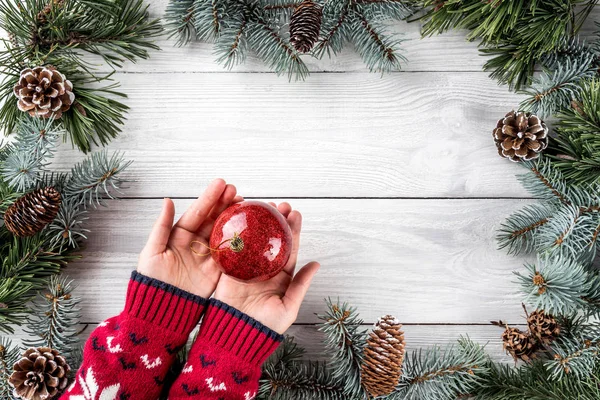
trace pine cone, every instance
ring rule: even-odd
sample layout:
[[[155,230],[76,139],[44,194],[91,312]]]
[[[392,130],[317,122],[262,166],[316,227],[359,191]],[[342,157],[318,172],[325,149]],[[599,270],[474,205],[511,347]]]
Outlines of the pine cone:
[[[542,151],[548,146],[548,128],[542,120],[533,114],[529,113],[510,111],[504,118],[499,120],[496,127],[492,133],[500,155],[516,162],[524,160],[531,160],[537,158]]]
[[[387,315],[379,319],[369,336],[365,350],[361,373],[361,382],[366,391],[373,397],[390,394],[394,389],[398,383],[401,373],[405,350],[404,336],[401,330],[401,325],[395,317]]]
[[[529,332],[524,332],[516,328],[506,327],[506,328],[501,337],[504,344],[504,348],[515,360],[520,359],[527,362],[533,358],[534,353],[537,349],[537,344],[535,338],[530,335]]]
[[[561,331],[560,325],[552,315],[546,313],[542,310],[538,310],[533,312],[528,316],[527,321],[530,333],[541,343],[547,343],[555,340]]]
[[[322,7],[311,0],[305,0],[295,8],[290,20],[290,42],[296,50],[302,53],[310,51],[314,44],[318,40],[322,19]]]
[[[18,99],[18,107],[21,111],[28,112],[31,116],[45,118],[53,117],[58,120],[64,112],[68,111],[75,99],[71,82],[61,73],[52,66],[39,66],[41,67],[27,68],[22,71],[18,82],[13,90],[15,95]]]
[[[48,224],[53,221],[57,214],[61,203],[61,195],[54,187],[45,187],[26,194],[15,201],[6,211],[4,215],[4,221],[7,229],[17,236],[22,237],[32,236],[39,232]]]
[[[55,396],[67,386],[70,368],[65,359],[57,351],[47,347],[41,347],[39,348],[30,348],[23,354],[21,359],[14,364],[12,373],[9,378],[9,384],[14,387],[14,396],[29,400],[38,400],[49,399]]]

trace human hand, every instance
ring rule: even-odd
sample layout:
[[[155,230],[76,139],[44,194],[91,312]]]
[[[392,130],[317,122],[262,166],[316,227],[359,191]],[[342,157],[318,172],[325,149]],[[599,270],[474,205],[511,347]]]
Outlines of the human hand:
[[[291,228],[293,239],[292,251],[288,262],[284,269],[276,276],[266,281],[249,283],[237,280],[226,275],[221,275],[213,297],[231,306],[252,317],[280,334],[284,333],[296,319],[301,304],[312,280],[320,266],[317,262],[308,263],[294,275],[299,246],[302,218],[300,212],[293,210],[288,203],[281,203],[277,208],[287,220]]]
[[[172,285],[194,294],[207,298],[213,293],[221,274],[212,257],[199,257],[192,252],[190,245],[192,241],[198,241],[207,244],[214,223],[219,214],[233,203],[243,201],[242,197],[236,195],[236,188],[221,179],[216,179],[210,184],[202,195],[195,201],[181,217],[174,227],[173,224],[175,212],[173,201],[165,197],[161,213],[154,225],[146,245],[140,254],[137,271],[145,275]]]

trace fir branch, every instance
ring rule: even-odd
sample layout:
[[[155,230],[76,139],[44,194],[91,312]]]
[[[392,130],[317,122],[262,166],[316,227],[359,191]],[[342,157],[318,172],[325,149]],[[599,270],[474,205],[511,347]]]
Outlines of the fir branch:
[[[289,35],[285,27],[294,9],[300,4],[300,0],[278,0],[236,1],[228,0],[194,1],[170,0],[167,12],[170,34],[179,37],[179,44],[187,43],[193,36],[201,40],[215,40],[215,52],[218,56],[218,62],[229,68],[245,61],[247,50],[253,50],[270,69],[278,74],[287,74],[289,79],[302,80],[308,75],[308,70],[300,55],[289,42]],[[404,59],[399,46],[401,42],[396,36],[387,32],[383,22],[390,19],[404,19],[413,14],[415,9],[410,1],[398,0],[333,0],[324,2],[318,1],[323,7],[323,17],[321,27],[321,39],[315,44],[311,55],[320,58],[326,53],[330,55],[339,53],[346,42],[352,42],[370,70],[382,72],[386,72],[399,69]]]
[[[2,257],[2,261],[0,273],[0,302],[7,307],[0,307],[0,331],[12,333],[14,328],[10,325],[22,323],[27,311],[26,302],[35,296],[35,291],[41,289],[47,282],[50,276],[57,274],[66,263],[76,257],[63,253],[57,253],[47,242],[41,234],[28,238],[19,238],[15,237],[10,240],[5,240],[0,250]]]
[[[550,373],[544,364],[544,360],[534,360],[533,362],[516,368],[506,364],[487,362],[488,372],[483,378],[475,393],[475,398],[479,400],[551,400],[580,399],[590,400],[600,398],[600,387],[598,383],[599,371],[597,370],[589,377],[581,379],[568,375],[563,379],[556,381],[550,378]]]
[[[202,40],[212,40],[219,37],[224,26],[225,21],[223,19],[224,14],[228,11],[225,10],[225,2],[222,0],[212,0],[208,1],[200,0],[195,0],[192,8],[193,16],[193,20],[192,18],[196,38]]]
[[[16,325],[21,323],[25,318],[29,310],[23,302],[23,299],[35,289],[32,283],[22,280],[17,276],[11,277],[3,277],[0,281],[0,332],[9,333],[14,333],[14,328],[10,325]]]
[[[102,204],[103,196],[106,196],[111,199],[121,193],[121,186],[125,181],[120,177],[121,173],[132,163],[129,161],[125,161],[121,153],[115,152],[111,157],[106,150],[92,154],[72,168],[69,180],[66,185],[65,194],[69,196],[78,196],[83,202],[94,206]]]
[[[344,392],[349,396],[356,396],[361,392],[360,375],[363,351],[366,344],[367,333],[360,328],[363,321],[359,318],[356,310],[345,303],[341,304],[339,302],[333,303],[330,299],[326,299],[327,313],[317,316],[324,322],[319,325],[319,330],[325,334],[325,343],[327,351],[331,358],[328,364],[333,379],[344,382]]]
[[[422,36],[430,36],[443,33],[453,29],[473,29],[482,23],[482,9],[486,4],[478,0],[467,0],[463,1],[451,0],[424,0],[419,3],[425,11],[424,15],[420,18],[424,22],[422,28]],[[514,12],[513,15],[519,15]]]
[[[64,129],[60,124],[56,124],[54,119],[50,118],[46,119],[35,118],[25,115],[17,126],[14,145],[17,151],[21,151],[34,153],[46,159],[52,158],[61,139],[63,139],[66,133]]]
[[[480,375],[485,374],[487,370],[484,366],[486,358],[483,348],[467,338],[460,338],[457,347],[451,347],[443,351],[437,346],[426,350],[413,351],[410,356],[406,358],[402,376],[395,394],[388,397],[392,399],[413,398],[427,400],[454,399],[459,396],[468,394],[475,389],[480,379]]]
[[[283,74],[287,74],[289,79],[303,80],[308,74],[308,69],[300,57],[298,52],[285,40],[281,36],[277,30],[261,19],[254,21],[249,21],[247,29],[247,40],[249,44],[259,57],[275,72],[279,75]]]
[[[531,173],[523,174],[517,177],[525,189],[529,191],[534,197],[550,201],[557,201],[567,205],[571,204],[568,186],[560,170],[554,167],[548,158],[544,157],[540,157],[539,159],[522,163],[523,166],[531,171]]]
[[[575,61],[567,60],[558,64],[551,72],[545,71],[532,83],[531,88],[523,91],[526,94],[530,97],[521,103],[521,109],[525,111],[529,111],[537,115],[541,118],[547,118],[568,107],[571,103],[579,98],[583,89],[582,85],[582,81],[595,77],[597,73],[598,65],[595,64],[595,56],[591,56]]]
[[[344,43],[350,40],[352,34],[349,28],[348,22],[352,19],[351,14],[350,3],[346,0],[341,0],[337,1],[330,1],[326,2],[323,8],[323,21],[321,27],[320,38],[313,48],[313,52],[317,58],[321,58],[326,54],[330,57],[337,54],[342,50]]]
[[[162,32],[160,21],[148,19],[147,8],[142,0],[120,0],[72,1],[52,2],[49,14],[43,11],[48,3],[37,0],[26,0],[23,6],[20,1],[10,0],[1,0],[0,10],[4,11],[4,17],[0,21],[0,27],[14,35],[28,50],[28,57],[32,62],[45,60],[50,53],[52,57],[70,59],[80,67],[84,67],[85,63],[78,51],[82,51],[103,57],[104,61],[115,67],[121,67],[125,60],[133,61],[148,58],[148,49],[159,49],[151,40]]]
[[[114,98],[126,96],[114,90],[116,85],[98,87],[97,83],[109,79],[111,74],[98,73],[84,57],[90,54],[101,56],[108,65],[114,68],[121,67],[124,62],[147,58],[149,49],[159,49],[151,40],[163,31],[158,21],[148,19],[147,8],[142,0],[130,0],[64,1],[47,3],[39,0],[0,0],[0,28],[10,33],[16,40],[5,42],[6,48],[0,52],[0,71],[5,75],[0,87],[0,97],[7,99],[0,108],[0,129],[9,134],[13,132],[22,113],[16,106],[17,102],[12,92],[22,69],[44,65],[53,65],[72,82],[76,101],[68,111],[64,113],[60,121],[75,145],[85,152],[90,150],[92,144],[103,145],[119,134],[127,107]]]
[[[5,181],[17,190],[23,192],[35,187],[42,174],[46,169],[48,162],[53,156],[59,141],[64,136],[64,130],[52,119],[42,119],[25,116],[18,122],[16,137],[2,165],[2,174]]]
[[[0,214],[3,218],[4,213],[5,213],[7,208],[11,205],[20,197],[21,197],[22,193],[15,191],[9,187],[7,183],[0,179]]]
[[[353,42],[357,52],[361,57],[371,72],[375,71],[384,73],[401,69],[401,62],[405,62],[406,58],[400,54],[401,50],[400,45],[402,41],[392,35],[386,34],[383,27],[374,20],[369,20],[365,15],[355,10],[352,28],[354,32],[353,37]]]
[[[269,11],[276,10],[274,11],[285,10],[292,10],[296,8],[302,2],[299,0],[288,1],[282,0],[284,1],[279,1],[265,4],[263,7],[264,10]]]
[[[562,44],[552,52],[545,55],[541,63],[545,70],[550,71],[556,70],[561,65],[563,65],[568,62],[576,64],[580,64],[587,63],[591,65],[600,62],[599,54],[596,43],[587,44],[587,43],[578,37],[565,38]]]
[[[87,215],[88,211],[84,209],[84,205],[81,204],[81,199],[77,197],[64,199],[58,213],[53,222],[48,225],[45,232],[50,241],[51,245],[61,251],[67,247],[78,248],[83,240],[87,239],[87,235],[91,230],[86,229],[84,223],[88,219]]]
[[[219,56],[216,62],[223,64],[225,68],[230,69],[244,62],[248,51],[248,43],[247,36],[249,19],[244,15],[239,19],[230,21],[227,27],[223,28],[220,36],[215,45],[215,53]]]
[[[515,254],[528,253],[538,248],[537,235],[541,227],[548,223],[555,211],[554,205],[540,204],[531,204],[514,213],[502,224],[497,237],[500,249],[508,248],[508,254]]]
[[[80,315],[80,299],[72,294],[76,286],[73,281],[65,277],[51,276],[46,287],[47,292],[39,296],[38,301],[33,304],[33,314],[25,330],[31,337],[24,344],[29,347],[50,347],[60,352],[70,363],[72,354],[76,349],[79,341],[78,335],[79,331],[78,327]]]
[[[499,248],[508,248],[509,253],[516,254],[535,250],[542,253],[561,254],[584,263],[589,262],[596,255],[598,231],[600,222],[600,192],[596,186],[573,186],[564,177],[560,169],[545,156],[538,161],[523,163],[532,172],[519,177],[523,185],[534,196],[543,199],[542,203],[530,205],[513,214],[503,223],[498,236]]]
[[[553,163],[560,171],[564,173],[566,178],[581,186],[591,184],[600,183],[600,79],[581,82],[581,88],[578,98],[560,113],[556,131],[556,137],[551,143],[551,147],[557,154],[554,158]]]
[[[590,279],[584,267],[580,264],[563,257],[558,256],[551,258],[538,258],[538,265],[530,264],[525,265],[527,272],[523,274],[515,272],[524,295],[524,301],[537,309],[541,309],[551,314],[560,315],[569,314],[585,305],[584,297],[588,296],[590,291]]]
[[[21,352],[19,348],[11,343],[10,339],[2,337],[0,337],[0,398],[4,400],[9,400],[14,399],[13,394],[14,388],[8,383],[8,379],[13,370],[13,366],[18,360],[20,358]]]
[[[184,45],[188,43],[196,37],[194,18],[195,11],[194,6],[195,0],[173,0],[168,3],[164,16],[166,23],[166,28],[170,33],[168,38],[177,37],[177,45]]]
[[[13,187],[18,191],[24,192],[34,187],[37,180],[44,170],[47,165],[43,163],[43,159],[38,154],[19,151],[14,151],[2,165],[2,178],[7,182],[9,186]]]
[[[546,55],[560,49],[566,38],[573,37],[590,11],[589,7],[578,7],[583,3],[590,4],[588,0],[516,1],[442,0],[426,0],[421,2],[428,10],[423,17],[424,22],[422,33],[427,36],[453,29],[467,29],[472,31],[468,36],[468,40],[480,40],[482,47],[481,52],[492,57],[484,66],[484,70],[491,71],[491,76],[502,83],[507,83],[512,89],[519,90],[529,84],[534,72],[535,65],[543,60]]]
[[[93,144],[98,145],[106,145],[121,132],[121,127],[124,123],[125,113],[129,107],[113,98],[118,97],[126,98],[125,94],[115,91],[117,85],[115,84],[99,88],[87,88],[82,77],[74,77],[74,91],[76,98],[76,106],[71,108],[68,112],[63,114],[61,121],[68,132],[73,143],[85,153],[89,152]]]
[[[314,362],[305,363],[295,362],[290,364],[285,368],[276,367],[272,365],[266,365],[263,369],[263,376],[259,383],[258,399],[280,400],[297,399],[347,400],[348,398],[343,388],[343,384],[334,379],[324,363]]]
[[[593,236],[595,227],[594,220],[589,214],[581,214],[578,207],[566,206],[556,210],[549,221],[538,231],[537,246],[540,251],[546,251],[551,253],[562,252],[566,254],[576,255],[583,251],[589,246],[591,237]]]
[[[389,20],[404,20],[413,15],[416,11],[416,7],[414,7],[407,0],[353,0],[354,3],[358,12],[368,18],[366,19],[374,19],[382,21]]]
[[[290,18],[294,11],[303,0],[258,0],[259,7],[263,10],[262,14],[266,20],[271,21],[273,26],[287,26]],[[318,0],[316,4],[322,4],[322,0]]]
[[[61,125],[55,129],[65,129],[74,145],[84,152],[88,152],[93,144],[104,145],[119,134],[125,119],[124,113],[128,110],[127,106],[114,99],[119,97],[123,98],[127,96],[115,90],[118,86],[114,83],[103,87],[97,87],[98,82],[110,79],[110,75],[101,77],[91,77],[75,69],[63,60],[54,60],[53,65],[70,79],[74,86],[73,90],[76,100],[72,107],[64,113],[59,121]],[[13,93],[13,89],[18,80],[18,75],[8,74],[0,86],[0,96],[7,99],[0,107],[0,128],[8,135],[16,131],[24,114],[17,107],[17,100]],[[36,66],[36,64],[28,64],[28,66]],[[95,86],[91,87],[92,82]]]
[[[305,350],[297,345],[294,340],[294,338],[290,336],[286,336],[280,346],[276,350],[266,361],[264,365],[270,365],[274,367],[282,367],[284,368],[291,365],[292,363],[300,361],[304,354]]]
[[[561,337],[550,346],[552,356],[549,360],[545,362],[545,367],[549,370],[551,379],[555,380],[559,380],[568,375],[574,376],[578,379],[584,379],[592,373],[597,363],[599,350],[597,345],[591,341],[581,338],[577,340],[569,338]]]

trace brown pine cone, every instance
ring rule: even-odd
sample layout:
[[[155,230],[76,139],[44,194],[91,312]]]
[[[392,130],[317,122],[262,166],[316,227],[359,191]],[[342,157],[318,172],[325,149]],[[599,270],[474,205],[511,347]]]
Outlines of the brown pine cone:
[[[398,383],[401,375],[402,367],[405,351],[404,333],[400,330],[402,326],[397,319],[389,315],[387,315],[379,319],[369,336],[367,340],[367,345],[364,350],[364,357],[361,372],[361,383],[370,396],[375,397],[390,394],[394,389]]]
[[[530,333],[541,343],[547,343],[556,339],[561,331],[560,325],[552,315],[546,313],[542,310],[537,310],[528,315],[527,321]]]
[[[10,385],[14,387],[14,395],[29,400],[40,400],[49,399],[57,395],[60,391],[64,390],[68,383],[68,375],[70,368],[65,359],[57,351],[47,347],[42,347],[38,348],[30,348],[23,354],[21,359],[14,364],[13,371],[8,380]]]
[[[13,91],[18,100],[18,107],[21,111],[28,112],[31,116],[45,118],[53,117],[58,120],[64,112],[68,111],[75,99],[71,82],[61,73],[52,66],[39,66],[41,67],[27,68],[22,71],[18,82]]]
[[[520,359],[527,362],[532,359],[537,348],[537,344],[535,338],[530,335],[529,332],[524,332],[516,328],[512,328],[507,326],[501,337],[503,341],[504,348],[515,360]]]
[[[311,0],[305,0],[297,6],[292,15],[290,21],[290,42],[296,50],[302,53],[310,51],[314,44],[318,40],[322,19],[322,7]]]
[[[537,158],[542,151],[548,146],[548,128],[542,120],[533,114],[529,113],[510,111],[504,118],[499,120],[496,127],[492,133],[500,155],[514,162],[531,160]]]
[[[41,231],[45,226],[53,221],[59,210],[61,202],[61,195],[55,188],[51,187],[40,188],[17,199],[6,211],[4,215],[4,221],[7,229],[17,236],[22,237],[32,236]]]

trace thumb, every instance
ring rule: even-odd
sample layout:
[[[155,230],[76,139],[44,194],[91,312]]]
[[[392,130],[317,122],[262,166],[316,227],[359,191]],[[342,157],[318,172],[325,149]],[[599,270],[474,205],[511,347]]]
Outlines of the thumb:
[[[286,308],[293,311],[297,314],[301,305],[313,279],[320,267],[319,262],[310,262],[298,271],[292,280],[282,300]]]
[[[147,242],[145,249],[148,253],[154,255],[162,252],[166,249],[172,228],[175,212],[173,201],[171,199],[165,198],[163,202],[163,207],[160,214],[153,227]]]

